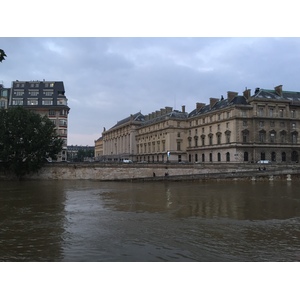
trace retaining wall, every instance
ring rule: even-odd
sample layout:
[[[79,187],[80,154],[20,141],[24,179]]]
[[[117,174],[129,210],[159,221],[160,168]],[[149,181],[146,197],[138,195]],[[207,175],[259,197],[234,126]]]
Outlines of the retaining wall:
[[[37,173],[25,177],[25,179],[57,180],[61,179],[76,180],[95,180],[106,181],[129,180],[205,180],[209,179],[262,180],[271,180],[282,179],[287,180],[298,179],[300,175],[300,167],[297,165],[265,165],[266,170],[263,170],[264,166],[253,164],[162,164],[117,164],[83,163],[74,164],[70,163],[57,163],[55,164],[48,164]]]

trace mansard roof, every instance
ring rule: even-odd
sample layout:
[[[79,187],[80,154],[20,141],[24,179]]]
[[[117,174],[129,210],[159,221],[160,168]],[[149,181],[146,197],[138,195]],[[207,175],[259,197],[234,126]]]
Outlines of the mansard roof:
[[[249,106],[251,104],[249,104],[244,96],[242,96],[236,95],[232,100],[226,99],[221,99],[218,101],[212,106],[209,104],[205,105],[199,109],[195,109],[191,112],[189,113],[188,118],[193,117],[197,115],[201,115],[207,113],[215,111],[236,105],[245,105]]]
[[[118,127],[127,123],[134,122],[143,122],[145,119],[144,115],[139,112],[137,113],[136,113],[127,117],[127,118],[122,119],[122,120],[117,122],[111,129]]]
[[[155,123],[168,119],[186,119],[188,118],[188,114],[189,113],[176,110],[172,110],[172,111],[165,114],[160,115],[156,117],[145,120],[142,125],[144,126],[144,125],[148,126],[147,125]]]
[[[279,100],[285,100],[296,101],[300,101],[300,92],[288,91],[284,91],[283,89],[281,95],[276,92],[275,90],[263,89],[257,88],[254,95],[251,97],[257,99],[261,98]]]

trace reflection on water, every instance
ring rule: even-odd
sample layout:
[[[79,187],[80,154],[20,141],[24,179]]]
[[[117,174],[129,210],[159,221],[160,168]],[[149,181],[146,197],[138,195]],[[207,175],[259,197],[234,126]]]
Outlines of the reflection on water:
[[[0,261],[7,261],[300,261],[300,201],[298,197],[300,188],[297,182],[212,182],[207,183],[189,182],[158,182],[136,183],[84,181],[29,181],[27,182],[0,182]]]

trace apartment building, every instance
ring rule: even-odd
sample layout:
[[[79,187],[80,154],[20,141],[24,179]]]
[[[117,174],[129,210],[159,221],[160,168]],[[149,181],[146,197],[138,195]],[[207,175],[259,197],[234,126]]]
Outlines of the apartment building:
[[[63,150],[58,156],[58,161],[63,161],[67,160],[67,148],[68,126],[68,116],[70,108],[68,106],[64,85],[62,81],[19,81],[17,80],[12,82],[10,93],[8,107],[18,106],[22,106],[26,109],[29,109],[39,114],[48,116],[51,121],[55,124],[58,136],[63,140]]]
[[[115,160],[125,157],[137,162],[145,161],[150,162],[177,162],[206,163],[255,162],[259,160],[269,160],[273,162],[288,163],[294,163],[299,161],[300,143],[298,136],[300,125],[300,92],[285,91],[280,84],[273,89],[256,88],[252,95],[250,89],[245,89],[241,96],[236,92],[228,91],[226,97],[216,98],[210,98],[208,103],[196,103],[196,108],[189,113],[185,112],[185,105],[180,112],[169,106],[144,116],[140,112],[119,122],[109,130],[103,132],[103,155],[112,155]]]
[[[0,110],[1,108],[3,109],[7,109],[8,105],[9,98],[10,94],[10,88],[5,88],[3,84],[0,84]]]

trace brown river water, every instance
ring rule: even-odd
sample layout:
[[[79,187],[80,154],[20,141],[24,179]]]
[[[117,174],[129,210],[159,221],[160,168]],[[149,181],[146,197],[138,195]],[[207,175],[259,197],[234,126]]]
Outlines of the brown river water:
[[[122,182],[73,181],[63,180],[61,181],[42,181],[0,182],[0,261],[5,262],[161,262],[286,262],[300,261],[300,182],[277,181],[253,182],[225,181],[197,182]]]

